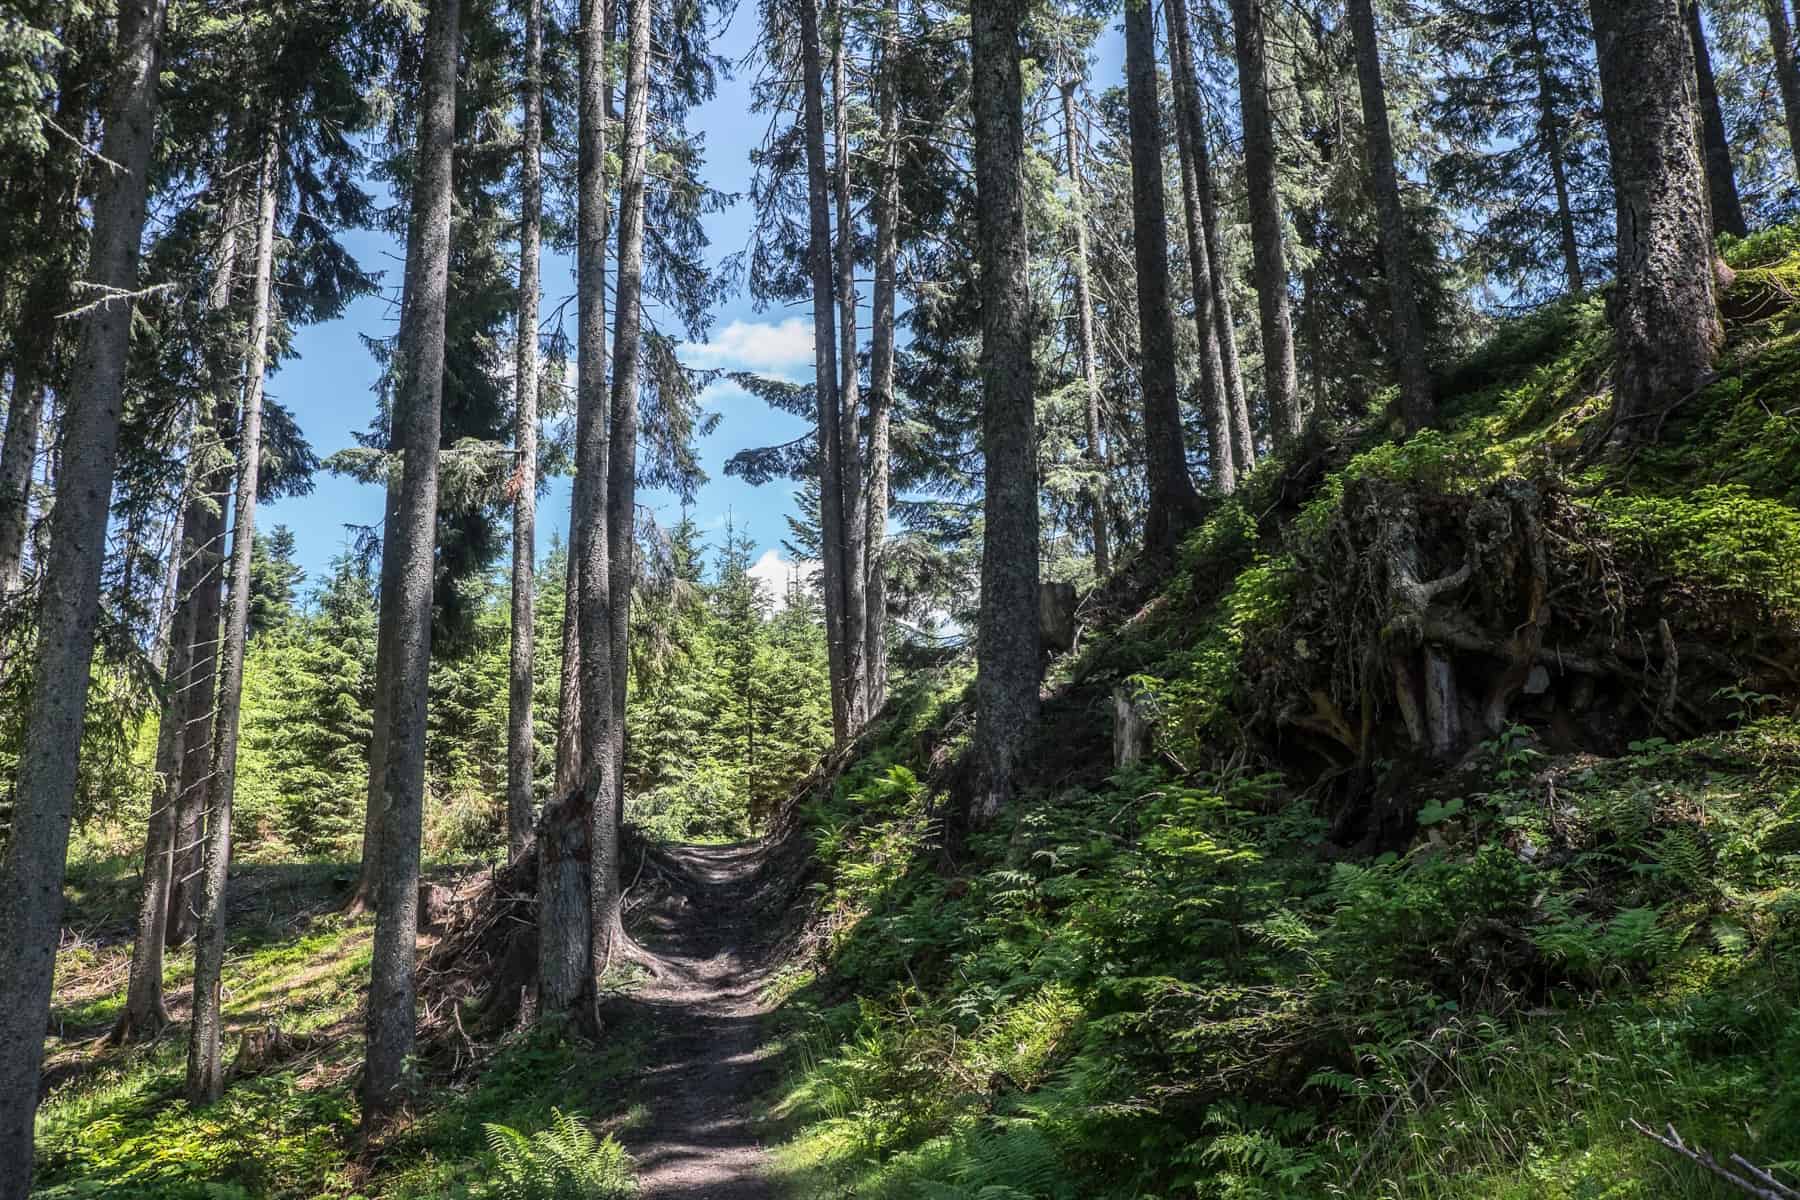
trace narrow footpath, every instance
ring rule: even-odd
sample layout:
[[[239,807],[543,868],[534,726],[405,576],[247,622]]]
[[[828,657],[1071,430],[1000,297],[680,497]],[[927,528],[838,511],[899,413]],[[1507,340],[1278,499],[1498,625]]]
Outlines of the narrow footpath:
[[[653,1027],[640,1089],[648,1117],[624,1134],[624,1143],[638,1163],[644,1200],[775,1200],[776,1193],[767,1176],[769,1157],[753,1126],[753,1103],[772,1083],[774,1066],[760,1031],[767,1007],[759,1000],[767,964],[759,941],[755,884],[763,847],[757,843],[718,846],[668,845],[655,852],[655,861],[669,878],[629,920],[633,937],[662,960],[661,975],[632,996]]]

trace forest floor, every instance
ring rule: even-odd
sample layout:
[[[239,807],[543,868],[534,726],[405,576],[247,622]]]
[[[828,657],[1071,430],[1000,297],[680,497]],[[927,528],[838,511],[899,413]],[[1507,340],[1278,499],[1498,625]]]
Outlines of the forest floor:
[[[632,917],[632,934],[659,959],[659,976],[632,994],[631,1005],[649,1020],[639,1086],[644,1115],[622,1137],[637,1164],[645,1200],[771,1200],[775,1193],[767,1177],[768,1157],[758,1135],[753,1108],[774,1080],[775,1062],[762,1023],[769,1010],[764,984],[775,953],[761,939],[756,891],[763,850],[759,842],[733,845],[665,845],[654,854],[665,881]]]

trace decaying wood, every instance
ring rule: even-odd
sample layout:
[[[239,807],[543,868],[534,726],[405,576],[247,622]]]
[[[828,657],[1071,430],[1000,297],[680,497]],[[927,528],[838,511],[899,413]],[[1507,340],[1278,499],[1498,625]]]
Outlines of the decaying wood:
[[[1123,767],[1140,760],[1147,750],[1152,726],[1151,716],[1143,699],[1122,688],[1113,693],[1114,717],[1114,766]]]
[[[1676,1154],[1700,1166],[1739,1190],[1762,1200],[1800,1200],[1800,1190],[1779,1181],[1766,1170],[1753,1164],[1737,1153],[1730,1156],[1731,1167],[1725,1166],[1704,1149],[1688,1145],[1672,1124],[1666,1124],[1663,1133],[1659,1133],[1633,1118],[1630,1123],[1639,1133]]]

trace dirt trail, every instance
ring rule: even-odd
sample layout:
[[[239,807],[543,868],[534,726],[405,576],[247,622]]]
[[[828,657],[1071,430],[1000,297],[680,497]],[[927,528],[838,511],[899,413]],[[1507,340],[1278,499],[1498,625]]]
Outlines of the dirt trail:
[[[656,887],[653,899],[631,916],[632,935],[662,960],[662,975],[632,997],[654,1027],[648,1046],[641,1095],[649,1116],[624,1135],[625,1144],[638,1163],[644,1200],[775,1200],[776,1192],[765,1175],[769,1158],[753,1126],[752,1101],[769,1086],[774,1065],[765,1051],[759,1025],[767,1010],[758,997],[766,969],[766,950],[758,940],[757,870],[762,859],[760,843],[723,846],[665,846],[655,858],[673,877],[671,886]]]

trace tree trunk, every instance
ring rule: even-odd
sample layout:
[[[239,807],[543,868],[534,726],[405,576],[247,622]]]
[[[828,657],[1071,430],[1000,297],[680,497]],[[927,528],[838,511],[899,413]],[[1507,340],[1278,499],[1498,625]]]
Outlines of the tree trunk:
[[[828,171],[825,152],[823,58],[818,21],[817,0],[797,0],[803,63],[803,117],[808,176],[809,245],[808,260],[813,287],[815,386],[819,418],[822,572],[835,745],[844,745],[851,733],[847,704],[845,628],[845,546],[842,457]]]
[[[1196,82],[1199,66],[1185,0],[1168,0],[1170,24],[1186,66],[1192,108],[1190,137],[1213,306],[1213,313],[1230,418],[1233,462],[1239,481],[1254,467],[1257,455],[1237,345],[1231,283],[1226,270],[1219,227],[1219,215],[1200,91]]]
[[[984,532],[978,650],[976,746],[984,778],[972,801],[970,818],[978,825],[991,819],[1014,793],[1013,773],[1037,719],[1039,703],[1039,515],[1031,304],[1023,170],[1024,142],[1020,33],[1027,9],[1024,0],[983,0],[972,12],[973,73],[972,78],[982,329]]]
[[[1613,440],[1621,443],[1650,433],[1646,419],[1694,390],[1709,373],[1723,334],[1714,294],[1713,257],[1705,176],[1695,135],[1695,73],[1679,0],[1591,0],[1606,129],[1613,168],[1618,232],[1618,280],[1608,305],[1614,320],[1617,361],[1614,380]]]
[[[175,566],[175,602],[167,636],[168,654],[164,667],[165,700],[160,714],[153,783],[144,857],[143,882],[125,1005],[108,1039],[115,1045],[153,1039],[170,1023],[164,1000],[163,979],[169,898],[177,824],[176,813],[182,755],[182,696],[192,659],[194,635],[194,607],[186,598],[198,585],[199,557],[184,534],[177,537],[170,554]],[[188,489],[197,498],[201,485],[200,471],[191,468]],[[185,512],[193,510],[198,500],[190,499],[184,507],[183,530],[187,528]]]
[[[70,381],[63,431],[63,462],[58,474],[34,658],[34,686],[20,744],[12,829],[0,875],[0,1046],[0,1200],[24,1200],[31,1189],[35,1111],[63,904],[62,886],[97,617],[108,514],[117,455],[133,302],[124,297],[96,306],[82,317],[80,346]],[[160,44],[166,0],[122,0],[101,153],[120,168],[101,173],[92,205],[93,222],[87,276],[92,283],[127,294],[135,290],[154,128]]]
[[[1784,0],[1763,0],[1768,24],[1776,77],[1782,99],[1788,137],[1796,171],[1800,173],[1800,65],[1797,65],[1791,24]]]
[[[1178,150],[1182,177],[1184,232],[1187,240],[1197,339],[1201,349],[1200,388],[1208,435],[1209,473],[1215,487],[1225,495],[1235,490],[1238,473],[1232,441],[1230,404],[1216,319],[1209,254],[1199,205],[1196,145],[1205,135],[1186,32],[1183,0],[1173,0],[1164,6],[1168,28]]]
[[[563,733],[572,735],[567,762],[559,762],[559,780],[567,772],[570,785],[545,815],[538,844],[540,929],[538,976],[541,1012],[580,1015],[585,1000],[592,1020],[592,854],[594,783],[609,741],[612,700],[608,496],[609,468],[605,274],[608,196],[606,178],[608,5],[599,0],[582,0],[578,38],[578,169],[576,474],[571,502],[571,584],[565,599],[565,656],[572,636],[575,644],[573,694],[565,657]]]
[[[1109,463],[1102,432],[1101,396],[1097,359],[1085,188],[1081,167],[1074,95],[1078,82],[1072,74],[1061,83],[1066,159],[1071,195],[1074,202],[1075,258],[1072,267],[1075,288],[1077,352],[1084,383],[1086,451],[1085,456],[1096,481],[1089,489],[1089,518],[1096,576],[1103,579],[1111,575]]]
[[[417,160],[407,252],[406,308],[400,336],[401,365],[394,420],[403,461],[397,527],[390,528],[383,553],[399,556],[393,613],[398,623],[393,648],[393,686],[381,816],[380,869],[367,1022],[367,1051],[363,1091],[364,1129],[379,1128],[403,1102],[406,1066],[413,1049],[416,1018],[415,959],[428,683],[452,201],[452,163],[455,128],[459,0],[434,0],[427,14]]]
[[[554,798],[566,797],[579,787],[582,776],[580,738],[581,695],[580,690],[579,586],[579,559],[572,520],[570,537],[567,550],[559,673],[559,693]],[[572,490],[571,507],[574,511],[574,490],[580,486],[578,476]]]
[[[69,308],[73,256],[54,252],[30,283],[16,312],[4,315],[15,322],[12,352],[13,383],[3,444],[0,448],[0,598],[10,594],[20,585],[24,539],[29,521],[32,471],[39,445],[43,402],[52,367],[58,316]],[[82,149],[69,138],[57,138],[47,150],[35,234],[40,252],[76,243],[81,210]],[[93,73],[91,58],[70,45],[59,72],[55,118],[63,129],[77,128],[86,119]]]
[[[1527,0],[1525,9],[1532,41],[1533,65],[1538,87],[1536,101],[1557,207],[1557,224],[1566,285],[1571,296],[1584,291],[1584,282],[1567,178],[1566,155],[1562,139],[1563,122],[1555,107],[1548,60],[1548,53],[1538,20],[1536,0]]]
[[[1728,141],[1703,26],[1699,0],[1686,0],[1684,6],[1697,85],[1701,136],[1713,231],[1743,238],[1748,231],[1736,185]]]
[[[394,642],[400,622],[394,607],[401,561],[390,540],[399,523],[400,485],[397,427],[391,413],[388,443],[390,459],[385,489],[381,570],[377,595],[378,621],[364,822],[359,878],[343,910],[351,915],[372,909],[378,890],[381,865],[382,804],[392,716],[392,694],[394,663]],[[407,307],[403,296],[401,308],[403,326]]]
[[[1275,449],[1285,450],[1297,439],[1301,425],[1280,198],[1277,184],[1275,135],[1263,0],[1232,0],[1233,17],[1244,135],[1244,158],[1267,401]]]
[[[635,473],[643,288],[648,127],[648,66],[651,49],[652,0],[630,0],[621,160],[617,302],[615,318],[611,441],[607,503],[609,550],[607,586],[610,602],[610,631],[611,707],[605,722],[606,743],[591,742],[589,752],[603,755],[593,773],[590,898],[592,984],[597,994],[601,978],[624,942],[620,870],[626,690],[629,658],[629,606],[635,566]]]
[[[1407,225],[1399,186],[1372,0],[1348,0],[1348,13],[1354,41],[1366,139],[1366,151],[1378,216],[1379,244],[1387,279],[1402,418],[1409,433],[1416,433],[1435,421],[1436,405],[1428,363],[1424,331],[1415,292]]]
[[[44,371],[55,309],[34,301],[27,302],[15,343],[13,386],[8,405],[4,444],[0,448],[0,596],[9,595],[20,587],[24,540],[29,519],[31,479],[38,448],[45,391]],[[41,351],[32,349],[40,341],[46,343]]]
[[[1154,550],[1170,550],[1199,517],[1200,503],[1188,474],[1177,387],[1173,319],[1170,305],[1166,213],[1163,183],[1163,151],[1153,17],[1149,0],[1128,0],[1125,17],[1125,53],[1129,111],[1135,264],[1136,268],[1148,502],[1145,524],[1145,545]]]
[[[840,429],[844,548],[842,575],[844,586],[843,646],[846,719],[851,736],[860,732],[867,719],[865,659],[868,617],[866,564],[868,507],[860,440],[860,399],[858,298],[855,277],[855,223],[852,209],[846,50],[849,17],[845,0],[834,0],[835,29],[833,63],[833,85],[837,235],[837,297],[839,305]]]
[[[237,443],[237,479],[232,511],[232,548],[213,749],[213,767],[207,791],[207,822],[199,930],[196,940],[192,1022],[188,1050],[186,1093],[191,1105],[216,1102],[224,1088],[222,992],[221,988],[226,926],[226,892],[248,622],[268,338],[272,318],[274,249],[281,150],[279,130],[270,132],[260,168],[253,311],[246,347],[245,391]]]
[[[509,857],[516,857],[529,846],[535,815],[533,784],[535,753],[533,734],[535,532],[537,477],[537,362],[542,193],[541,168],[542,108],[543,0],[527,0],[524,76],[519,299],[515,353],[515,451],[518,461],[511,486],[514,490],[507,797]]]
[[[898,88],[895,62],[900,20],[900,0],[888,0],[883,28],[883,55],[877,83],[882,161],[874,207],[876,235],[871,357],[871,390],[869,408],[868,467],[866,636],[864,658],[866,708],[871,719],[885,706],[887,684],[885,556],[890,492],[889,443],[895,384],[897,275],[900,205]]]
[[[178,946],[193,936],[198,922],[201,861],[207,792],[212,769],[212,734],[218,675],[223,566],[224,510],[229,501],[230,469],[224,466],[208,473],[203,502],[188,518],[196,560],[197,585],[191,599],[193,632],[188,678],[180,696],[182,756],[174,817],[176,826],[166,932],[167,943]],[[211,429],[214,433],[236,414],[233,392],[236,370],[216,377]]]

